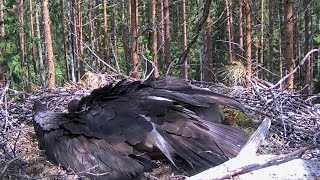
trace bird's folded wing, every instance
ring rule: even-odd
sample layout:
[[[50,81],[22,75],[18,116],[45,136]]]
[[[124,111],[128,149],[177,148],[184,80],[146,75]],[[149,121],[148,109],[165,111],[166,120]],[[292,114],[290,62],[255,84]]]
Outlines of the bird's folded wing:
[[[49,158],[57,163],[62,164],[66,168],[70,168],[81,175],[85,175],[93,179],[113,179],[130,179],[138,175],[146,170],[144,166],[148,163],[141,163],[134,158],[129,156],[132,152],[132,147],[124,143],[117,144],[117,146],[112,145],[103,139],[89,138],[82,135],[78,136],[73,136],[65,130],[60,129],[58,130],[52,131],[44,136],[44,146],[47,150],[46,152]],[[148,161],[148,158],[143,160]]]

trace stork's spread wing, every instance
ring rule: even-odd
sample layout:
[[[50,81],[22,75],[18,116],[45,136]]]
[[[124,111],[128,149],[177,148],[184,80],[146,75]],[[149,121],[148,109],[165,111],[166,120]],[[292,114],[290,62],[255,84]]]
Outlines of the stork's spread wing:
[[[121,179],[133,177],[140,173],[149,169],[153,166],[147,157],[142,155],[148,147],[156,147],[174,164],[174,154],[179,155],[193,166],[202,166],[209,167],[223,162],[237,154],[246,141],[246,135],[240,130],[225,125],[213,123],[211,117],[206,116],[200,117],[192,110],[196,108],[208,108],[217,107],[215,103],[239,108],[243,108],[238,102],[228,97],[224,96],[192,86],[179,78],[167,77],[156,80],[149,80],[145,82],[136,81],[131,83],[124,81],[95,90],[88,96],[81,99],[77,108],[78,112],[66,114],[53,114],[42,108],[36,108],[35,120],[41,144],[50,158],[56,162],[80,172],[94,168],[94,173],[105,173],[102,179],[108,178],[113,179],[117,178]],[[49,120],[54,121],[53,125],[48,125]],[[212,118],[221,118],[221,116],[215,116]],[[217,113],[222,114],[218,109]],[[50,116],[45,117],[46,113]]]

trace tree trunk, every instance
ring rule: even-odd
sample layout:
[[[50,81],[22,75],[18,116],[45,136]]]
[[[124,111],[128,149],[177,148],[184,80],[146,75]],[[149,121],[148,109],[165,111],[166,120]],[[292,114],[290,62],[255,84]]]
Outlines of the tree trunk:
[[[213,80],[213,58],[212,54],[213,50],[212,47],[211,28],[211,21],[210,14],[205,21],[204,30],[204,61],[203,66],[204,80],[208,82],[212,82]]]
[[[71,1],[72,3],[71,7],[72,11],[72,18],[71,16],[72,22],[72,37],[71,35],[72,41],[72,51],[73,61],[73,65],[75,72],[75,81],[78,81],[79,79],[79,73],[77,73],[79,70],[78,61],[79,63],[78,53],[79,55],[78,42],[78,29],[77,12],[76,14],[77,6],[77,0],[73,0]]]
[[[128,32],[128,29],[126,24],[125,15],[125,4],[124,0],[122,2],[122,11],[121,15],[122,31],[122,38],[124,50],[124,58],[126,66],[126,74],[129,75],[130,70],[129,55],[129,51],[128,40],[127,42],[128,36],[127,37]]]
[[[0,39],[3,39],[5,36],[5,26],[4,11],[4,0],[0,0]]]
[[[176,2],[175,4],[176,10],[176,26],[175,30],[176,28],[175,34],[174,36],[176,37],[177,47],[180,48],[180,43],[182,42],[180,37],[180,33],[179,32],[181,28],[180,15],[181,17],[180,8],[180,2]]]
[[[260,65],[261,67],[260,76],[263,80],[264,78],[264,69],[263,71],[264,65],[264,8],[265,10],[264,0],[261,0],[261,30],[260,35],[261,33],[260,40]]]
[[[60,0],[60,13],[61,19],[62,33],[62,37],[64,53],[64,57],[66,72],[66,80],[69,81],[70,79],[69,60],[68,62],[68,51],[66,41],[66,37],[65,24],[64,12],[63,8],[64,8],[63,4],[63,0]]]
[[[311,1],[309,0],[304,0],[303,2],[304,12],[304,16],[305,34],[305,48],[304,53],[307,54],[310,49],[310,19],[309,10],[308,6],[309,6]],[[303,84],[307,85],[307,89],[306,87],[305,92],[307,95],[311,95],[312,94],[312,90],[311,81],[312,81],[311,74],[311,65],[310,56],[309,56],[305,63],[305,70],[306,74],[305,77],[305,83]]]
[[[46,57],[48,69],[48,87],[51,88],[55,88],[55,74],[54,59],[53,53],[51,36],[50,21],[48,4],[48,0],[42,0],[42,12],[43,22],[44,34],[44,38],[46,53]]]
[[[104,50],[102,46],[102,42],[101,27],[102,27],[101,25],[102,23],[100,18],[98,18],[96,24],[97,28],[96,29],[96,34],[95,38],[97,39],[96,43],[98,43],[94,46],[97,48],[97,52],[98,52],[100,58],[103,59],[103,50]],[[104,66],[103,62],[99,60],[98,61],[100,67],[99,68],[100,71],[103,70]],[[96,7],[95,16],[100,16],[100,12],[98,7],[97,9]],[[98,6],[100,4],[99,0],[96,0],[95,2],[95,6]]]
[[[151,6],[152,24],[152,42],[153,58],[154,66],[155,64],[153,75],[156,79],[159,75],[158,68],[158,55],[157,38],[157,29],[156,12],[156,0],[152,0],[151,2]]]
[[[4,1],[2,0],[0,0],[0,41],[3,42],[4,42],[5,36],[5,30],[4,13],[4,3],[3,5]],[[3,87],[4,85],[4,69],[2,68],[0,68],[0,87]],[[0,44],[0,59],[4,58],[3,57],[3,54],[5,45],[1,43]]]
[[[187,28],[186,11],[186,0],[182,0],[182,15],[183,19],[182,22],[183,20],[182,29],[182,35],[183,35],[182,37],[183,51],[186,51],[187,49]],[[186,81],[188,78],[188,61],[187,57],[184,61],[183,66],[183,76]]]
[[[159,14],[158,18],[158,22],[160,22],[158,37],[158,41],[160,45],[160,50],[158,54],[158,58],[159,64],[162,69],[165,69],[166,64],[165,66],[164,54],[164,50],[163,46],[165,41],[164,30],[164,20],[165,22],[164,15],[164,3],[165,2],[161,1],[158,3],[160,4],[160,8],[158,8],[158,14]]]
[[[111,20],[113,35],[113,54],[115,62],[117,73],[119,74],[121,73],[120,68],[118,61],[118,52],[117,37],[117,33],[116,29],[117,29],[115,13],[117,11],[115,10],[116,6],[113,6],[112,9],[111,16]],[[117,3],[113,0],[113,4]]]
[[[274,17],[273,12],[273,0],[269,0],[269,59],[267,63],[268,67],[268,71],[269,70],[271,71],[270,76],[271,74],[271,82],[275,81],[274,80],[274,75],[272,74],[273,72],[274,74],[274,65],[273,60],[274,62],[273,49],[274,38],[273,34],[274,22],[273,22]]]
[[[72,20],[68,21],[68,26],[70,30],[68,30],[68,36],[69,40],[68,42],[69,52],[70,64],[69,64],[71,80],[72,82],[76,82],[75,71],[75,63],[74,65],[75,60],[75,56],[74,51],[75,51],[74,44],[74,37],[73,32],[74,24],[73,26],[74,21],[73,16],[74,18],[73,9],[73,1],[67,1],[67,12],[69,19],[71,19]]]
[[[36,44],[37,44],[38,59],[39,63],[39,67],[40,81],[39,83],[41,87],[45,87],[46,82],[45,77],[45,71],[43,58],[42,53],[42,48],[40,40],[41,38],[40,30],[39,15],[39,6],[37,2],[35,2],[35,24],[36,28],[35,30],[36,36],[38,40]]]
[[[251,44],[252,46],[251,39],[251,3],[252,5],[251,0],[246,0],[244,1],[245,7],[245,11],[246,29],[246,53],[247,65],[246,67],[247,75],[250,79],[252,75],[252,70],[251,53]]]
[[[107,0],[103,0],[103,6],[104,22],[104,58],[106,63],[110,65],[111,65],[110,63],[109,46],[108,37],[109,39],[108,32],[108,23],[107,18],[108,20],[107,7]],[[106,71],[109,73],[110,73],[110,69],[107,65],[106,67]]]
[[[164,44],[165,52],[165,59],[166,69],[168,69],[171,62],[170,61],[171,57],[170,52],[171,39],[170,38],[170,22],[169,5],[169,0],[164,0],[164,19],[164,28],[165,46]]]
[[[293,20],[292,1],[290,0],[285,0],[284,10],[285,32],[285,55],[286,67],[288,72],[286,73],[290,73],[293,71],[294,67],[293,47]],[[293,90],[294,86],[294,76],[292,75],[290,76],[289,76],[286,82],[286,86],[289,90]]]
[[[79,79],[84,75],[85,71],[85,69],[83,59],[83,54],[84,50],[83,45],[83,36],[82,19],[82,11],[81,6],[82,8],[81,1],[83,0],[78,0],[77,7],[77,11],[78,15],[77,16],[78,26],[77,30],[78,29],[78,48],[78,79]]]
[[[26,70],[25,65],[25,53],[24,33],[23,24],[24,18],[23,0],[18,0],[17,3],[17,10],[18,22],[19,40],[19,53],[20,61],[22,72],[22,88],[24,91],[26,87],[26,83],[27,79],[25,76],[26,75],[25,70]]]
[[[284,77],[283,76],[283,56],[282,41],[284,36],[283,29],[283,18],[282,14],[283,16],[282,0],[280,0],[278,1],[279,5],[278,6],[279,10],[278,15],[279,23],[278,27],[279,25],[279,43],[278,41],[279,45],[279,70],[280,78]]]
[[[95,49],[94,44],[94,29],[93,24],[94,26],[94,19],[92,17],[92,12],[93,4],[92,0],[87,0],[87,13],[88,21],[89,25],[88,23],[89,39],[89,47],[93,50]],[[92,53],[90,53],[90,60],[88,62],[89,65],[92,66],[93,66],[93,61],[94,57]]]
[[[244,47],[244,43],[243,36],[244,38],[243,31],[243,0],[239,0],[239,43],[240,53],[241,57],[243,57]]]
[[[232,14],[231,9],[232,7],[231,2],[232,4],[231,0],[225,0],[226,11],[226,15],[227,21],[226,19],[227,25],[227,30],[226,28],[227,32],[228,40],[229,56],[230,63],[233,64],[234,59],[233,50],[233,38],[232,36],[233,32],[232,34],[233,29],[232,24]]]
[[[138,17],[138,0],[131,0],[131,9],[132,13],[131,18],[131,31],[132,39],[131,50],[133,66],[133,77],[135,78],[139,78],[139,69],[138,52]]]
[[[30,32],[32,43],[32,59],[34,71],[37,75],[38,71],[37,73],[37,65],[36,60],[37,56],[36,52],[36,48],[34,36],[35,36],[34,33],[34,23],[33,12],[34,14],[33,9],[33,1],[31,0],[29,0],[29,8],[30,24]]]

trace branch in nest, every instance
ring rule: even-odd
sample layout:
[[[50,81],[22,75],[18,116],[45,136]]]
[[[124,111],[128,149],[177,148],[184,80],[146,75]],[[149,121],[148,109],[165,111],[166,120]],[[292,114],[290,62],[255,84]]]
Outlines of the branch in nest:
[[[231,178],[238,175],[250,172],[254,170],[261,169],[265,168],[265,167],[281,163],[293,158],[293,157],[306,151],[318,147],[315,145],[305,147],[290,153],[276,156],[265,155],[257,156],[256,152],[261,142],[266,136],[271,123],[271,120],[267,117],[261,124],[256,131],[250,138],[247,143],[241,151],[236,158],[230,160],[219,166],[211,168],[194,176],[187,178],[189,180],[197,180],[201,179],[203,180],[208,179],[212,180],[213,179],[224,179]],[[265,173],[266,178],[269,174]],[[279,169],[282,171],[286,171]]]

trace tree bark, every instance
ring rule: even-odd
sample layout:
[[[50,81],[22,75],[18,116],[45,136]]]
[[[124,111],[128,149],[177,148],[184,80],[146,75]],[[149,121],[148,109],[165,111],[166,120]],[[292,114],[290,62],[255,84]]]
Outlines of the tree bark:
[[[108,21],[107,6],[107,0],[103,0],[103,6],[104,22],[104,58],[106,63],[110,65],[111,65],[110,63],[109,46],[108,37],[109,39],[108,32],[108,23],[107,19]],[[106,67],[106,71],[109,73],[110,73],[110,69],[107,65]]]
[[[307,54],[310,48],[310,23],[309,6],[311,1],[309,0],[305,0],[303,1],[304,13],[304,19],[305,33],[304,31],[305,37],[305,46],[304,53]],[[305,64],[305,73],[306,71],[305,80],[305,85],[307,85],[307,89],[306,87],[305,92],[307,95],[311,95],[312,93],[312,87],[311,80],[312,82],[311,71],[311,65],[310,56],[309,56]]]
[[[0,0],[0,41],[3,42],[4,42],[5,36],[5,29],[4,12],[4,3],[3,5],[4,1],[2,0]],[[4,69],[2,68],[0,68],[0,87],[3,87],[4,85]],[[1,43],[0,46],[0,59],[4,58],[3,57],[3,54],[5,45]]]
[[[96,24],[97,28],[96,29],[96,34],[95,39],[97,39],[96,44],[95,46],[100,58],[103,59],[104,55],[103,57],[103,50],[104,50],[102,46],[102,42],[101,27],[102,27],[101,25],[102,23],[100,18],[98,18]],[[100,66],[99,69],[100,71],[103,70],[104,66],[103,62],[98,60],[99,66]],[[100,12],[99,8],[96,8],[95,12],[95,16],[100,16]],[[98,6],[100,4],[99,0],[96,0],[95,2],[95,6]]]
[[[135,78],[139,78],[139,69],[138,52],[138,17],[138,0],[131,0],[131,9],[132,13],[131,18],[131,31],[132,39],[131,50],[133,66],[133,77]]]
[[[293,47],[293,20],[292,1],[290,0],[285,0],[284,11],[284,18],[285,24],[284,22],[285,28],[285,56],[286,66],[288,73],[291,73],[293,71],[294,67]],[[292,75],[287,79],[286,83],[286,87],[290,90],[293,90],[294,86],[294,76]]]
[[[68,18],[71,20],[69,21],[68,22],[68,26],[70,30],[68,30],[68,36],[67,36],[69,40],[68,42],[69,52],[68,50],[70,62],[69,66],[70,72],[70,77],[72,82],[76,82],[75,71],[75,63],[74,65],[75,60],[75,56],[74,37],[73,31],[74,27],[74,18],[73,9],[74,11],[73,5],[73,1],[67,1],[67,8],[66,6]]]
[[[83,34],[82,17],[82,8],[81,10],[82,5],[81,4],[82,0],[78,0],[77,5],[77,10],[78,16],[77,14],[78,28],[78,61],[78,79],[79,79],[84,75],[85,71],[85,69],[83,59],[84,50],[83,45]]]
[[[183,18],[182,22],[183,20],[182,29],[182,35],[183,51],[186,51],[187,49],[187,28],[186,11],[186,0],[182,0],[182,16]],[[184,59],[183,68],[183,76],[186,81],[188,78],[188,59],[186,58]]]
[[[64,9],[63,0],[60,0],[60,12],[61,20],[62,34],[63,48],[64,52],[62,53],[64,53],[64,57],[66,72],[66,80],[69,81],[70,79],[69,60],[68,62],[68,50],[66,42],[66,37],[65,24]]]
[[[164,32],[165,42],[164,46],[165,50],[165,59],[166,69],[168,69],[171,62],[170,63],[171,59],[170,48],[171,43],[170,30],[170,21],[169,4],[169,0],[164,0],[164,29],[165,27]]]
[[[204,80],[208,82],[212,82],[213,80],[213,58],[212,54],[213,50],[212,47],[211,28],[211,20],[210,15],[209,15],[206,20],[204,27],[205,27],[204,32],[204,59],[203,70]]]
[[[17,3],[17,10],[18,22],[19,40],[19,53],[20,61],[22,72],[22,89],[24,90],[26,86],[26,83],[27,79],[25,75],[25,51],[24,44],[25,44],[23,24],[24,18],[24,11],[23,0],[18,0]]]
[[[115,62],[116,68],[118,74],[121,74],[120,67],[118,61],[118,47],[117,43],[118,45],[117,38],[117,33],[116,29],[117,29],[115,13],[116,13],[116,8],[115,4],[112,8],[111,16],[111,20],[113,36],[113,54]],[[113,0],[113,4],[117,3]]]
[[[124,58],[126,66],[126,74],[129,75],[130,70],[129,55],[129,51],[128,40],[127,42],[128,37],[127,35],[128,33],[128,29],[126,24],[125,15],[125,4],[124,0],[122,2],[121,23],[123,25],[121,26],[122,28],[122,41],[124,49]]]
[[[45,87],[46,82],[45,77],[45,71],[43,58],[42,53],[42,49],[41,42],[39,41],[41,38],[40,29],[39,14],[39,6],[37,2],[35,2],[35,30],[36,36],[38,40],[36,44],[37,44],[38,59],[39,63],[39,69],[40,81],[39,83],[41,87]]]
[[[260,35],[261,33],[260,40],[260,65],[261,67],[260,76],[263,80],[264,78],[264,69],[263,71],[264,65],[264,8],[265,10],[264,0],[261,0],[261,30]]]
[[[274,37],[273,34],[274,23],[273,6],[273,0],[269,0],[269,32],[269,59],[267,63],[268,67],[268,68],[272,73],[271,72],[270,74],[271,78],[271,82],[275,81],[274,80],[274,75],[272,74],[274,72],[274,66],[273,59],[274,61],[273,50]]]
[[[246,29],[246,53],[247,65],[246,67],[247,75],[250,79],[252,75],[252,70],[251,53],[251,44],[252,46],[251,39],[251,3],[252,5],[251,0],[244,0],[245,10]]]
[[[44,34],[44,38],[46,53],[46,57],[48,69],[48,87],[51,88],[55,88],[55,73],[54,60],[51,36],[50,21],[48,4],[48,0],[42,0],[42,12],[43,22]]]
[[[231,64],[233,64],[234,59],[233,50],[233,44],[232,46],[233,40],[232,34],[233,29],[232,24],[233,23],[232,20],[232,14],[231,10],[232,6],[232,0],[225,0],[226,11],[226,15],[227,21],[226,19],[227,25],[227,29],[226,27],[228,39],[229,58]]]
[[[93,50],[95,49],[94,44],[94,19],[92,17],[92,13],[93,1],[91,0],[87,0],[87,11],[88,23],[89,39],[89,47]],[[94,56],[91,52],[90,54],[90,60],[88,62],[90,66],[93,66],[93,62]]]
[[[36,48],[34,36],[35,36],[34,31],[34,23],[33,12],[34,14],[33,9],[33,1],[31,0],[29,0],[29,8],[30,24],[30,32],[32,43],[32,59],[34,71],[37,75],[38,71],[37,73],[37,67],[36,58],[37,60]]]
[[[239,0],[239,43],[240,53],[241,57],[243,57],[244,47],[244,43],[243,36],[244,38],[243,31],[243,0]]]
[[[5,35],[5,26],[4,11],[4,0],[0,0],[0,39],[4,39]]]
[[[279,9],[278,16],[278,20],[279,18],[278,25],[280,34],[279,37],[279,43],[278,41],[279,45],[279,70],[280,78],[284,77],[283,76],[283,48],[282,43],[284,35],[283,30],[283,11],[282,2],[283,4],[282,0],[279,0],[278,3],[279,3],[278,6],[278,11]]]
[[[156,79],[159,75],[158,66],[158,55],[157,38],[157,29],[156,12],[156,0],[152,0],[151,2],[151,6],[152,24],[152,42],[153,58],[154,66],[155,64],[153,75]]]
[[[76,9],[77,11],[77,0],[72,0],[71,9],[72,15],[71,19],[72,23],[71,22],[72,28],[72,37],[71,35],[72,43],[72,49],[73,65],[75,72],[74,70],[75,77],[75,81],[78,81],[79,79],[79,73],[77,73],[79,69],[78,63],[79,61],[78,53],[79,55],[78,36],[78,27],[77,14]]]

